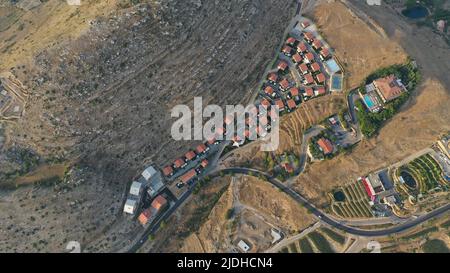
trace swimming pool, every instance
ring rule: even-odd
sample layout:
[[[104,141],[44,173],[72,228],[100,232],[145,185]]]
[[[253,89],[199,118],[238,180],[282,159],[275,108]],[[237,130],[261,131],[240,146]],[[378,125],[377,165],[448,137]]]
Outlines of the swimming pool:
[[[342,75],[338,74],[334,74],[331,79],[331,89],[334,90],[341,91],[342,89]]]
[[[365,103],[369,109],[373,109],[371,108],[375,107],[376,104],[370,95],[366,94],[365,96],[364,94],[364,99]]]

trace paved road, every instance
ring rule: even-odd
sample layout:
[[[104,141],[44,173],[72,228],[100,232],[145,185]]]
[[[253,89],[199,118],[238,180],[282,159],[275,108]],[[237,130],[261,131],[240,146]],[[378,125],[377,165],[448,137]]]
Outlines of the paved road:
[[[347,233],[360,236],[375,237],[385,236],[402,232],[429,220],[444,214],[450,210],[450,203],[429,213],[393,227],[376,230],[364,230],[345,225],[344,223],[330,217],[318,209],[304,197],[291,189],[275,178],[264,172],[255,169],[235,167],[236,168],[227,168],[220,171],[229,174],[248,174],[250,173],[264,176],[267,180],[270,183],[287,194],[298,203],[304,206],[310,212],[324,222],[335,228],[339,229]]]

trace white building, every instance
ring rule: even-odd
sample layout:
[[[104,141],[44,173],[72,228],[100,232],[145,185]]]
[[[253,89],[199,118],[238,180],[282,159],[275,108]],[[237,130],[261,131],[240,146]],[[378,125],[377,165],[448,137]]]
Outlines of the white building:
[[[147,181],[150,180],[151,177],[158,173],[153,166],[150,166],[146,168],[142,173],[142,175]]]
[[[238,245],[241,249],[242,251],[247,252],[250,250],[250,247],[245,241],[241,240],[238,243]]]
[[[131,195],[138,196],[140,195],[143,187],[142,183],[135,181],[133,181],[129,192]]]
[[[137,201],[133,199],[127,199],[127,200],[124,207],[124,212],[130,214],[134,214],[136,210],[137,206]]]

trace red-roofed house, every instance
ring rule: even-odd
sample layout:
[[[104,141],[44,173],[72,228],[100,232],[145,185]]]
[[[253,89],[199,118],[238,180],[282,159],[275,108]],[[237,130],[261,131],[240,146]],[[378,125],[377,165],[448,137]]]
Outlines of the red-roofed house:
[[[290,111],[291,110],[292,110],[296,108],[296,104],[294,100],[293,99],[289,99],[288,101],[287,99],[287,105]]]
[[[305,61],[309,63],[313,62],[314,61],[314,57],[313,53],[309,52],[306,54],[305,55]]]
[[[289,88],[289,84],[290,85],[288,80],[287,79],[283,79],[279,84],[280,84],[280,86],[283,90],[287,90]]]
[[[276,93],[275,93],[273,88],[272,87],[268,85],[268,86],[265,87],[264,91],[268,96],[275,97]]]
[[[291,47],[287,45],[285,45],[282,50],[282,52],[286,55],[290,56],[292,51],[292,47]]]
[[[318,87],[318,89],[317,87],[315,91],[314,91],[316,96],[323,95],[327,92],[326,91],[325,87]]]
[[[317,50],[321,48],[322,46],[322,42],[320,40],[316,39],[314,39],[314,41],[312,43],[313,48]]]
[[[175,160],[173,165],[174,165],[175,168],[181,168],[185,166],[186,166],[186,165],[185,161],[181,158],[179,158]]]
[[[198,145],[196,149],[196,150],[198,154],[202,154],[208,151],[209,149],[206,145],[202,143],[203,144]]]
[[[313,33],[309,32],[305,32],[304,35],[306,41],[308,41],[308,42],[313,40],[314,38],[314,37]]]
[[[270,101],[264,98],[261,102],[261,105],[265,108],[267,108],[272,104],[269,102]]]
[[[284,61],[280,61],[278,65],[278,69],[281,71],[285,71],[288,67],[288,63]]]
[[[287,163],[285,163],[281,166],[285,169],[286,172],[290,174],[294,172],[294,170],[291,164]]]
[[[314,92],[312,88],[310,87],[306,88],[305,88],[304,92],[304,96],[311,97],[314,95]]]
[[[287,37],[286,44],[293,46],[297,41],[295,38],[292,37],[289,37],[288,39]]]
[[[285,108],[283,101],[280,99],[279,99],[275,101],[275,105],[278,106],[279,111],[280,111],[284,110],[284,106]]]
[[[289,94],[290,98],[297,98],[295,97],[299,96],[299,89],[296,87],[292,87],[291,89],[290,87]]]
[[[297,52],[302,53],[307,51],[307,48],[304,42],[302,42],[298,44],[297,48]]]
[[[197,174],[195,170],[196,169],[192,169],[186,173],[185,174],[181,176],[181,179],[182,183],[186,183],[185,184],[189,182],[194,178],[195,178]]]
[[[330,54],[329,49],[325,48],[323,48],[320,52],[320,56],[321,60],[325,60],[329,58],[330,56]]]
[[[406,91],[406,89],[399,79],[398,80],[394,74],[389,75],[389,76],[375,80],[373,82],[377,92],[382,99],[384,103],[388,102],[394,99],[399,97],[402,93]]]
[[[207,167],[209,163],[208,160],[204,159],[205,160],[202,160],[201,164],[202,168],[206,168]]]
[[[359,178],[363,184],[367,194],[372,202],[375,200],[376,196],[376,194],[372,186],[367,179],[363,177],[364,178]]]
[[[322,151],[325,155],[331,154],[333,152],[334,148],[331,142],[327,139],[322,137],[317,142],[317,143]]]
[[[301,21],[301,26],[304,28],[306,28],[310,26],[310,25],[309,21],[303,21],[302,23]]]
[[[172,166],[167,166],[163,168],[163,172],[164,176],[169,177],[173,175],[173,170]]]
[[[311,70],[314,72],[320,71],[320,65],[317,63],[312,63],[311,66]]]
[[[303,74],[307,74],[308,72],[308,68],[306,64],[303,63],[298,66],[298,67],[301,73]]]
[[[316,81],[318,84],[326,82],[325,81],[325,77],[323,73],[319,73],[321,74],[316,75]]]
[[[185,158],[189,161],[194,159],[196,157],[196,153],[195,152],[191,150],[192,151],[190,151],[185,154]]]
[[[152,201],[151,206],[153,208],[157,211],[159,211],[167,205],[167,200],[161,195],[159,195]]]
[[[295,64],[296,63],[300,63],[302,60],[302,58],[300,54],[297,53],[293,55],[292,58]]]
[[[309,74],[309,73],[305,75],[304,78],[304,84],[309,85],[314,83],[314,80],[311,74]]]
[[[275,73],[270,73],[268,76],[268,80],[272,82],[277,82],[278,78],[278,75]]]
[[[150,219],[152,214],[150,209],[147,209],[145,210],[139,215],[138,220],[144,227],[148,222]]]

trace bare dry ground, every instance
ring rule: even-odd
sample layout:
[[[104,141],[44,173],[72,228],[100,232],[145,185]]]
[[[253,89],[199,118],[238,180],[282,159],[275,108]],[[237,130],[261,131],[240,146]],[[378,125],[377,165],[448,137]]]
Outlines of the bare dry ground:
[[[175,251],[188,252],[229,252],[236,248],[237,241],[243,239],[252,245],[251,252],[262,252],[271,245],[272,238],[270,234],[271,228],[276,228],[287,234],[292,234],[304,229],[313,223],[313,218],[306,210],[267,182],[254,177],[240,175],[234,178],[230,176],[214,179],[191,200],[182,210],[179,214],[185,217],[172,217],[165,226],[164,230],[158,231],[155,241],[151,242],[146,251],[169,252]],[[211,208],[203,222],[197,222],[198,229],[185,237],[176,236],[184,233],[192,215],[187,212],[198,210],[205,205],[213,194],[226,187],[227,187],[215,205]],[[227,218],[227,212],[233,207],[233,214],[232,218]]]
[[[406,54],[399,44],[383,36],[383,30],[374,26],[370,27],[339,1],[335,1],[328,3],[324,3],[320,5],[314,10],[313,15],[314,20],[327,41],[333,48],[345,71],[348,88],[354,88],[360,84],[367,76],[378,68],[404,62],[406,58]]]
[[[16,123],[7,125],[4,129],[7,137],[2,154],[14,147],[34,151],[43,162],[49,158],[56,158],[60,161],[77,159],[77,171],[64,178],[64,182],[56,188],[32,187],[3,192],[0,207],[2,245],[0,251],[63,251],[64,242],[73,238],[81,241],[85,251],[112,251],[122,249],[141,228],[121,214],[124,194],[130,181],[150,161],[162,166],[185,152],[197,143],[172,141],[170,135],[170,108],[179,103],[191,103],[194,96],[202,96],[205,103],[236,104],[249,95],[272,57],[285,28],[295,9],[295,3],[289,0],[277,1],[231,1],[224,3],[217,1],[147,1],[136,8],[115,10],[115,1],[107,1],[104,7],[97,1],[89,1],[92,6],[77,8],[61,6],[62,1],[50,0],[36,10],[43,12],[38,21],[28,24],[27,15],[18,11],[17,17],[24,20],[13,21],[1,35],[12,42],[2,47],[1,59],[7,61],[7,68],[32,90],[24,116]],[[34,222],[36,204],[48,204],[42,211],[42,220]],[[89,29],[82,27],[70,31],[71,25],[82,21],[89,25]],[[63,31],[70,32],[70,37],[55,38]],[[20,28],[24,32],[15,38],[10,34]],[[0,157],[2,163],[9,164],[11,157]],[[33,233],[21,232],[30,226],[36,229]],[[20,48],[25,48],[23,59],[19,59]],[[50,37],[38,41],[40,36]]]

